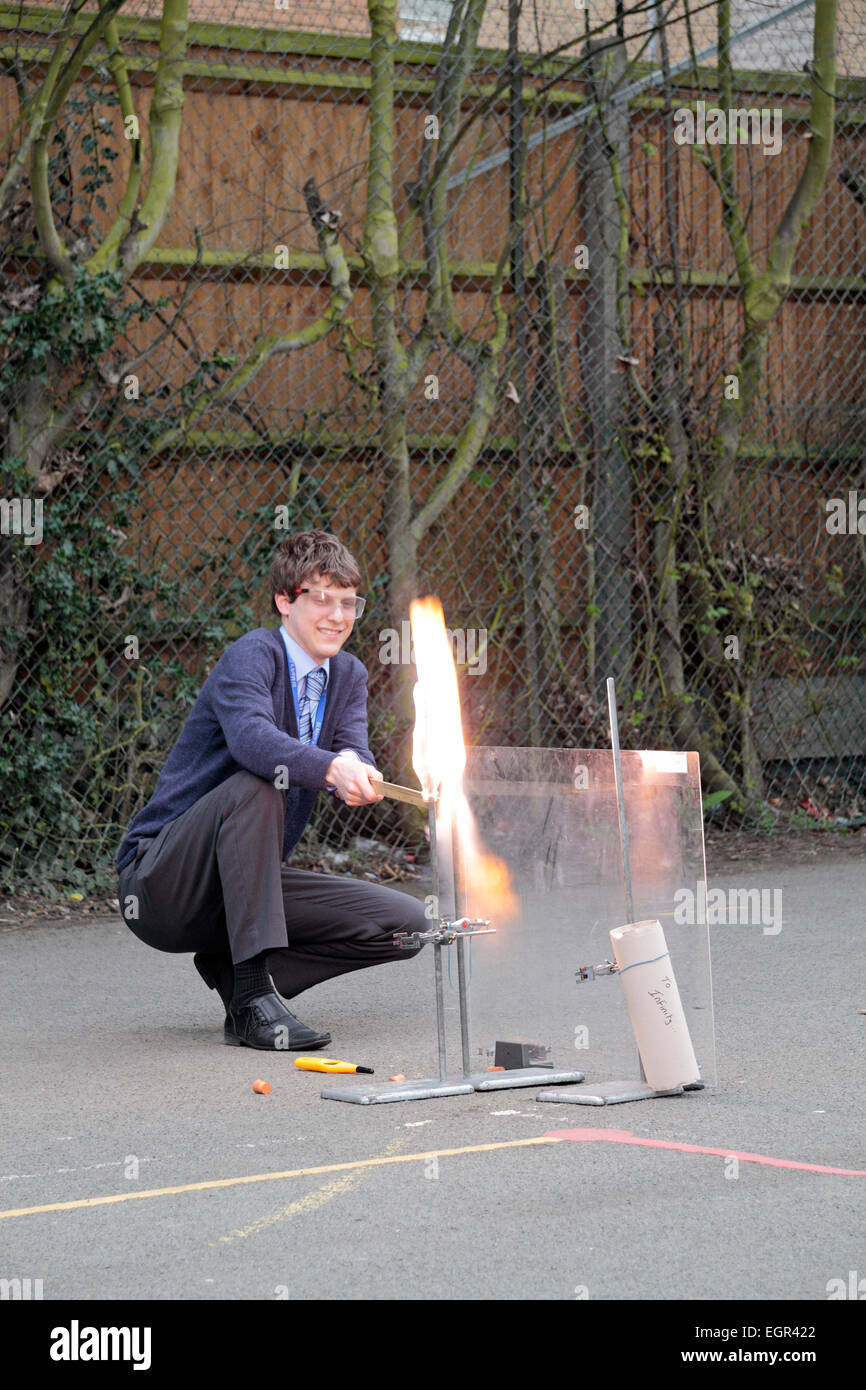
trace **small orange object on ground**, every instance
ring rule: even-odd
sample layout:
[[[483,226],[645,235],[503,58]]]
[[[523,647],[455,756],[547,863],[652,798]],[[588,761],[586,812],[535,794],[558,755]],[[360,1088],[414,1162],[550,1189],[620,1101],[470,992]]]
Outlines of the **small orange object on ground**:
[[[506,1067],[499,1065],[492,1066],[488,1066],[485,1070],[489,1072],[500,1071],[504,1071]]]
[[[272,1088],[269,1083],[265,1081],[256,1079],[253,1083],[253,1091],[260,1094],[268,1094]]]
[[[398,1074],[388,1078],[388,1081],[402,1081],[406,1080],[406,1076],[402,1074]]]

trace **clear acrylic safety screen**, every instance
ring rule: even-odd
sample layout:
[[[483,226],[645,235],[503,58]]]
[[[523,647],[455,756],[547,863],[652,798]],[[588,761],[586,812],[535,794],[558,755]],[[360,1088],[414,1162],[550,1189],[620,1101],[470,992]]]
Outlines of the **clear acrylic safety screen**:
[[[609,932],[628,923],[613,753],[611,749],[468,748],[464,787],[484,848],[506,865],[517,907],[509,920],[497,923],[479,885],[463,880],[458,910],[473,917],[490,917],[497,935],[476,938],[472,945],[472,1043],[475,1050],[492,1047],[496,1039],[522,1038],[550,1045],[555,1066],[579,1066],[593,1082],[638,1077],[637,1050],[619,977],[615,974],[577,982],[576,970],[614,959]],[[716,1079],[716,1069],[709,936],[702,905],[706,900],[703,826],[698,754],[663,751],[622,751],[621,760],[630,861],[634,921],[659,919],[703,1081],[710,1086]],[[448,841],[439,840],[440,911],[454,915],[453,866]]]

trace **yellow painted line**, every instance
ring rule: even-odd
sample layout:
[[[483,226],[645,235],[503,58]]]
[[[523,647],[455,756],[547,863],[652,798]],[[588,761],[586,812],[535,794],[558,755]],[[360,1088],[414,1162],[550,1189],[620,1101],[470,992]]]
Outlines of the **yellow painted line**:
[[[425,1160],[431,1157],[444,1157],[558,1143],[562,1140],[557,1136],[538,1137],[451,1149],[429,1150],[407,1155],[388,1156],[291,1170],[221,1179],[126,1193],[0,1211],[0,1220],[29,1215],[91,1207],[240,1185],[280,1180]]]
[[[346,1173],[279,1211],[259,1218],[249,1226],[219,1237],[219,1241],[229,1243],[237,1238],[246,1238],[276,1224],[290,1219],[299,1214],[317,1210],[338,1195],[353,1189],[363,1174],[356,1170]],[[387,1146],[383,1157],[389,1156],[409,1142],[406,1137],[401,1137]],[[216,1242],[208,1242],[212,1248]]]
[[[229,1243],[239,1238],[245,1239],[277,1224],[293,1218],[294,1216],[317,1210],[335,1197],[353,1188],[358,1182],[360,1175],[355,1171],[336,1179],[279,1211],[259,1218],[246,1228],[235,1229],[228,1234],[219,1237],[219,1242]],[[217,1242],[207,1242],[212,1248]]]

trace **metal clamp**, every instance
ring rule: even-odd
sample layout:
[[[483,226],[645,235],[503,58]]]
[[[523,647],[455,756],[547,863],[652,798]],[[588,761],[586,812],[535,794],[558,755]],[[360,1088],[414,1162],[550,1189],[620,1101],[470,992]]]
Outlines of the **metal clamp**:
[[[441,920],[437,926],[423,932],[399,932],[394,934],[394,943],[400,946],[430,942],[440,945],[449,945],[461,938],[482,934],[495,934],[496,930],[490,926],[490,919],[470,919],[465,917],[451,920]]]
[[[575,971],[575,975],[577,982],[592,980],[599,976],[610,975],[619,971],[619,967],[615,961],[606,960],[602,963],[595,966],[584,966],[580,967]]]

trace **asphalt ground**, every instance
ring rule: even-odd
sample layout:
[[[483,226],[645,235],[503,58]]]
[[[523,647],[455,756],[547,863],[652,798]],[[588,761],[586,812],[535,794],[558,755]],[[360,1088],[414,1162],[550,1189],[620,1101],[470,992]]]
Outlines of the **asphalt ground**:
[[[607,1108],[539,1103],[528,1090],[373,1106],[342,1105],[319,1098],[326,1077],[297,1071],[291,1054],[265,1054],[222,1045],[220,1007],[185,957],[161,954],[140,944],[117,918],[12,927],[0,934],[3,1127],[0,1145],[0,1277],[40,1280],[44,1300],[447,1300],[828,1300],[837,1279],[866,1298],[864,1064],[866,857],[769,866],[748,876],[749,885],[784,891],[784,926],[773,936],[752,925],[712,929],[719,1082],[713,1089]],[[323,984],[294,1002],[299,1017],[334,1034],[329,1053],[374,1066],[377,1078],[436,1073],[431,952],[414,960],[375,968]],[[509,998],[473,994],[473,1037],[502,1036],[501,1019],[535,1028],[550,984],[551,965],[518,936],[510,943]],[[861,1172],[842,1176],[733,1158],[745,1153]],[[707,1154],[603,1139],[615,1133],[723,1151]],[[449,1041],[456,1040],[457,995],[448,991]],[[732,877],[711,877],[710,887],[742,884],[745,868]],[[270,1095],[252,1093],[259,1076],[272,1083]],[[559,1138],[569,1130],[603,1137]],[[576,961],[556,966],[569,979]],[[575,1064],[557,1048],[557,1064]]]

